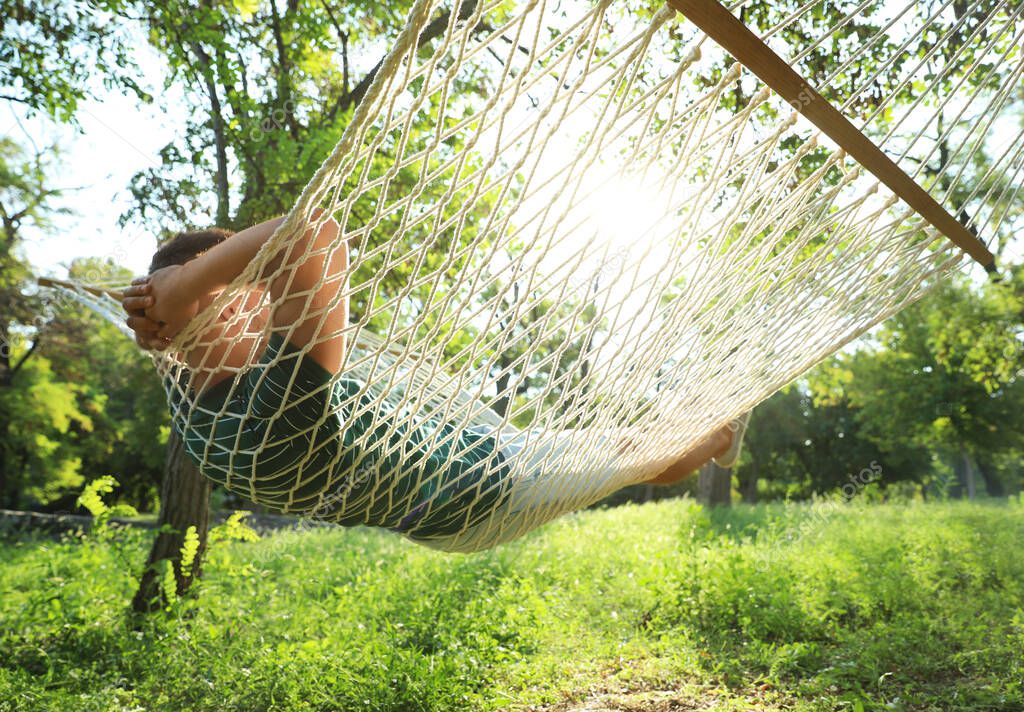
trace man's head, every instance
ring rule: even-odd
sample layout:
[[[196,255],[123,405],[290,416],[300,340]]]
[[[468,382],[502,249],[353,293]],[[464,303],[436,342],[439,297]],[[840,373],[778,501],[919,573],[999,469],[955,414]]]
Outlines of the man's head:
[[[223,307],[217,319],[199,340],[203,343],[211,343],[221,339],[231,340],[247,329],[262,327],[266,316],[260,308],[262,290],[251,288],[243,291]],[[233,235],[233,231],[215,227],[209,229],[181,232],[162,244],[153,255],[149,268],[149,274],[161,269],[190,262]],[[199,312],[213,303],[218,293],[197,295]]]
[[[231,231],[220,228],[212,228],[203,230],[181,232],[162,244],[153,255],[149,269],[149,273],[173,265],[182,265],[210,249],[232,235]]]

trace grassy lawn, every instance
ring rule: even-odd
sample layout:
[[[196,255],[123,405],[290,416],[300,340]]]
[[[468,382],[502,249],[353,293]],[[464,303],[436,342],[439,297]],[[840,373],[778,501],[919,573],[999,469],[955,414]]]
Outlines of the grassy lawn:
[[[568,709],[1024,710],[1024,507],[1015,503],[939,503],[761,506],[709,513],[687,499],[573,515],[497,551],[469,556],[440,554],[378,531],[339,529],[280,533],[252,543],[219,542],[212,547],[198,597],[133,627],[124,612],[134,588],[130,570],[143,560],[148,534],[126,532],[104,539],[9,541],[0,546],[0,710],[190,709],[370,709],[375,710]]]

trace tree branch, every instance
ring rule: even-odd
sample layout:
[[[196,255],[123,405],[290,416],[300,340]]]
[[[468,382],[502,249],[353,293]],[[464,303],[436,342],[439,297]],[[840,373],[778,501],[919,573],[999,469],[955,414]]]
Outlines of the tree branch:
[[[23,104],[35,108],[29,100],[24,98],[8,95],[0,95],[0,100],[9,101]]]
[[[199,43],[191,43],[190,47],[200,62],[201,75],[204,82],[211,105],[211,117],[213,125],[217,165],[216,169],[217,205],[216,216],[217,224],[222,227],[227,227],[230,221],[230,199],[228,177],[227,142],[221,104],[217,87],[213,74],[212,63],[209,56]]]
[[[342,89],[343,96],[349,92],[349,68],[348,47],[349,33],[343,30],[332,9],[326,0],[321,0],[321,4],[326,12],[331,23],[339,37],[341,43],[343,76]]]
[[[383,64],[385,58],[381,58],[373,68],[356,84],[350,92],[342,95],[326,114],[327,120],[333,120],[339,112],[343,112],[356,105],[362,100]],[[426,25],[419,37],[417,43],[417,48],[421,48],[427,43],[441,35],[447,28],[450,18],[450,12],[445,12]],[[478,4],[478,0],[464,0],[459,7],[458,20],[466,20],[472,15]]]
[[[271,0],[270,4],[271,14],[271,27],[274,39],[278,62],[277,91],[278,102],[284,113],[285,122],[292,138],[297,141],[299,137],[299,129],[295,121],[295,108],[292,101],[291,70],[281,28],[281,19],[277,9],[276,0]]]
[[[22,355],[15,365],[9,370],[9,379],[11,379],[15,376],[31,355],[35,352],[41,341],[41,338],[36,338],[26,353]]]

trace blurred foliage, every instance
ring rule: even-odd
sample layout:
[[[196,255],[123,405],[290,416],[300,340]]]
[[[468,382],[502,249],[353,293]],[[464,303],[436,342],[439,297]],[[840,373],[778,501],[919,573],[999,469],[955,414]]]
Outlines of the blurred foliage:
[[[75,503],[71,492],[79,488],[85,478],[116,471],[124,484],[123,495],[142,509],[155,506],[169,421],[164,394],[148,357],[110,323],[59,293],[46,294],[30,326],[17,327],[10,352],[15,361],[25,360],[7,388],[0,389],[0,403],[10,424],[2,443],[6,454],[6,504],[13,506],[47,506],[52,509],[71,509]],[[86,275],[125,279],[128,273],[100,260],[76,260],[70,270],[72,278]]]

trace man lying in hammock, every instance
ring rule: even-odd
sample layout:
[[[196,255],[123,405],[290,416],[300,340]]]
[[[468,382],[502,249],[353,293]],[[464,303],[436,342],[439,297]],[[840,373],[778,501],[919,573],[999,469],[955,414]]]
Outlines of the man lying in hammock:
[[[345,290],[348,261],[347,244],[338,240],[338,225],[317,213],[312,226],[268,262],[248,291],[240,294],[223,307],[215,322],[190,341],[178,356],[186,365],[177,384],[168,383],[174,425],[203,474],[230,489],[272,508],[314,516],[347,525],[364,524],[387,527],[421,542],[451,550],[470,550],[516,536],[557,514],[555,499],[571,497],[593,482],[553,482],[541,465],[514,479],[511,460],[523,446],[522,437],[509,439],[491,429],[424,420],[412,425],[369,395],[360,381],[340,375],[346,355],[344,330],[350,320]],[[161,351],[246,268],[284,218],[277,218],[236,233],[213,230],[179,234],[156,250],[147,277],[139,278],[124,292],[123,305],[140,346]],[[657,466],[651,484],[671,486],[714,457],[727,466],[737,457],[740,438],[725,426],[684,456]],[[633,447],[628,430],[600,436],[620,452]],[[550,452],[528,456],[539,464]],[[496,539],[492,531],[504,527],[507,531]],[[268,295],[271,308],[260,308]]]

